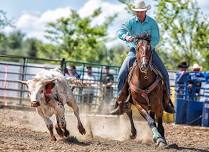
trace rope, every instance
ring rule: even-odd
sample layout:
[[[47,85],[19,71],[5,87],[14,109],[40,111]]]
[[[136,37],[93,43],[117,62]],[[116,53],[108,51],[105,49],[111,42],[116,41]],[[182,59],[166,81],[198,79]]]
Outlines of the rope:
[[[189,125],[191,125],[195,122],[202,118],[202,115],[199,116],[193,120],[187,123]]]

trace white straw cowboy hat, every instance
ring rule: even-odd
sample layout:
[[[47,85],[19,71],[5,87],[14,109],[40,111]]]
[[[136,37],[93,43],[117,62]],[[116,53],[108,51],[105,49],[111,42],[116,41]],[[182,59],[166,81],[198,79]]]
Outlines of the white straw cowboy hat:
[[[195,63],[192,67],[193,71],[195,69],[201,69],[202,68],[199,64]]]
[[[136,1],[131,8],[133,11],[138,11],[136,12],[141,11],[146,11],[150,9],[151,7],[151,5],[148,5],[146,6],[144,1]]]

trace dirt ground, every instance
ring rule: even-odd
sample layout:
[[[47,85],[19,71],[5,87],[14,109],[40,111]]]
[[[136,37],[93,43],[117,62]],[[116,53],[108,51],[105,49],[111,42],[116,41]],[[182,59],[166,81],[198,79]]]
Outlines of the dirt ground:
[[[0,152],[10,151],[13,152],[34,151],[53,152],[57,151],[86,152],[102,152],[100,151],[109,152],[153,152],[157,151],[174,152],[178,151],[185,152],[191,152],[195,151],[204,152],[209,152],[209,128],[199,127],[195,127],[171,124],[164,124],[168,146],[164,149],[155,147],[151,137],[151,132],[145,121],[135,121],[138,133],[136,139],[134,140],[129,139],[130,127],[128,122],[126,116],[115,117],[109,116],[93,115],[81,114],[81,119],[88,133],[84,136],[79,135],[76,125],[76,120],[73,114],[66,114],[67,127],[70,131],[71,135],[69,138],[61,139],[56,135],[58,141],[55,142],[49,141],[49,135],[45,125],[41,117],[34,111],[19,109],[10,109],[0,108]]]

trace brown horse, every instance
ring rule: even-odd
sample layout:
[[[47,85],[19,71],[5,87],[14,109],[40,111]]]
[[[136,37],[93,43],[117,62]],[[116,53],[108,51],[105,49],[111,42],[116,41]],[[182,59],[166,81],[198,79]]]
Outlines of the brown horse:
[[[162,123],[163,109],[164,104],[169,101],[169,99],[166,93],[165,85],[158,71],[153,68],[152,63],[152,51],[150,43],[150,37],[148,34],[135,38],[137,43],[136,52],[136,61],[133,65],[131,70],[130,70],[128,78],[119,96],[118,101],[124,101],[132,103],[138,110],[141,115],[147,120],[148,124],[151,129],[153,134],[153,139],[155,143],[159,146],[164,146],[167,144],[164,135],[164,128]],[[131,126],[131,134],[132,132],[131,138],[136,138],[136,131],[133,120],[132,115],[132,110],[126,111],[126,112],[130,120]],[[157,121],[157,126],[156,128],[155,117]]]

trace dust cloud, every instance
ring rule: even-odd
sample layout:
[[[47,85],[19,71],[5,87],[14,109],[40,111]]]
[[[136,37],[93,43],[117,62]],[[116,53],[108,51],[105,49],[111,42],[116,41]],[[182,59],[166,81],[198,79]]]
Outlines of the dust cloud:
[[[72,136],[74,136],[79,139],[88,139],[92,138],[97,137],[114,140],[118,140],[121,141],[130,139],[129,137],[131,134],[131,130],[129,121],[127,115],[115,116],[103,114],[89,114],[82,111],[80,114],[81,120],[87,132],[86,135],[82,136],[78,131],[77,126],[77,122],[76,118],[73,113],[69,112],[71,111],[66,111],[66,115],[65,116],[67,124],[67,128],[69,129],[71,137]],[[32,130],[37,131],[48,132],[48,131],[43,120],[38,114],[36,111],[25,111],[11,110],[5,109],[0,113],[5,115],[3,120],[1,121],[6,125],[13,126],[23,128],[28,128]],[[146,122],[144,121],[135,120],[135,125],[137,132],[137,136],[135,140],[138,142],[147,143],[147,144],[152,143],[152,140],[151,131],[148,126]],[[52,120],[54,124],[56,123],[54,115],[51,120]],[[59,139],[58,135],[55,136]]]

